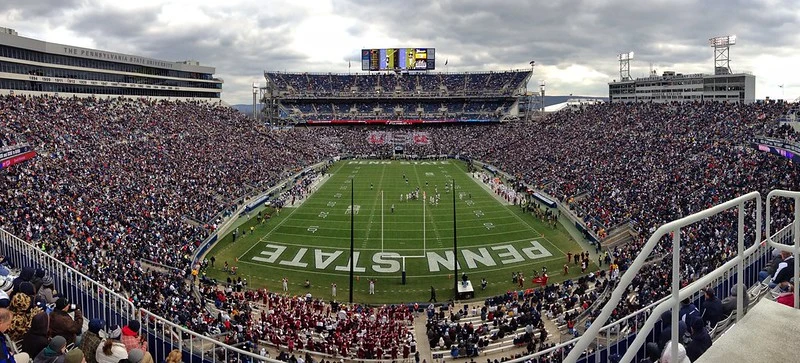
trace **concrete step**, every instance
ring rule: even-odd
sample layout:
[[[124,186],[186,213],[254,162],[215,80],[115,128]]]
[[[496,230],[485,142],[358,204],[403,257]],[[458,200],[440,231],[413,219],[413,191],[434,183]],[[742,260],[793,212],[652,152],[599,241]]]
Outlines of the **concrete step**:
[[[714,343],[696,362],[701,363],[726,362],[794,362],[798,359],[796,351],[797,339],[800,334],[800,309],[795,309],[767,299],[761,299],[753,308],[727,331],[720,336]]]

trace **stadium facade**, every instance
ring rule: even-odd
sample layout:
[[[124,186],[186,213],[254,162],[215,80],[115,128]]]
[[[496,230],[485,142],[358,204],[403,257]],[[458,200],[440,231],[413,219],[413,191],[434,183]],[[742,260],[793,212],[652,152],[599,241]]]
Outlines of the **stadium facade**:
[[[196,61],[177,62],[160,60],[139,56],[46,42],[20,36],[12,29],[0,28],[0,94],[57,94],[61,96],[107,96],[140,97],[162,99],[202,99],[216,101],[220,99],[223,81],[214,77],[215,67],[202,66]]]
[[[667,71],[660,76],[652,75],[648,77],[609,82],[609,102],[682,102],[705,101],[718,101],[751,103],[755,102],[755,76],[748,73],[726,74],[683,74]]]

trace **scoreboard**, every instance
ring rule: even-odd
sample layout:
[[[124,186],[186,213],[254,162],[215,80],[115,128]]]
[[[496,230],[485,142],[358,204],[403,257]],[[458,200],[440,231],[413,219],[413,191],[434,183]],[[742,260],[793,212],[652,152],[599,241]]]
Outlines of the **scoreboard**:
[[[362,71],[408,70],[435,70],[435,48],[386,48],[384,49],[362,49],[361,55],[362,67]]]

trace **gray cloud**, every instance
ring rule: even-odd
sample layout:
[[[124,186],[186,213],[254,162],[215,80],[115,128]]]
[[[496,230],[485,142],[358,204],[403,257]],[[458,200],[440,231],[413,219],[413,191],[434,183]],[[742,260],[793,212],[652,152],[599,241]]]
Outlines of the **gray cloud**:
[[[62,27],[78,36],[91,39],[100,49],[130,53],[166,60],[193,59],[217,67],[217,75],[226,80],[223,98],[232,103],[250,102],[250,82],[260,79],[263,70],[344,71],[343,62],[359,59],[358,49],[362,47],[420,46],[437,48],[437,65],[442,70],[447,59],[451,71],[527,68],[529,60],[535,60],[540,67],[533,79],[546,78],[580,80],[570,84],[549,82],[557,91],[603,95],[607,93],[606,83],[617,76],[616,53],[635,50],[634,75],[644,75],[652,62],[660,70],[673,69],[679,72],[712,71],[712,52],[707,39],[715,35],[738,34],[739,43],[731,51],[733,70],[748,70],[758,66],[753,60],[760,56],[794,57],[800,42],[796,34],[800,19],[800,7],[793,1],[707,0],[604,1],[580,0],[549,1],[511,0],[492,2],[481,0],[408,0],[400,2],[361,0],[323,0],[316,2],[199,2],[191,7],[206,17],[195,22],[183,21],[180,26],[170,25],[163,15],[164,7],[171,4],[146,7],[134,12],[119,10],[116,3],[87,0],[29,0],[0,11],[0,17],[29,30],[31,20],[39,20],[44,28]],[[341,52],[325,63],[315,56],[318,50],[301,44],[294,48],[297,25],[321,11],[353,20],[340,29],[349,38],[340,45]],[[395,40],[401,44],[363,44],[374,33]],[[575,64],[589,76],[565,74]]]

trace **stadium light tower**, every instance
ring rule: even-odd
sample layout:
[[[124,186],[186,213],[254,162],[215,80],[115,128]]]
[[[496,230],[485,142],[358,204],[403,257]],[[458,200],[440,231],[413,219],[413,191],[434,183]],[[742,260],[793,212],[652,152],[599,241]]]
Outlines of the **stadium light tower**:
[[[541,115],[543,119],[545,115],[545,82],[544,80],[540,80],[540,94],[541,100],[540,98],[541,104]]]
[[[257,82],[254,82],[253,85],[253,116],[254,120],[257,119],[257,97],[259,90],[259,86]]]
[[[714,75],[727,74],[731,74],[729,52],[731,46],[736,44],[736,35],[727,35],[725,36],[721,36],[710,38],[709,43],[714,50]]]
[[[618,55],[620,80],[622,81],[626,81],[631,79],[630,72],[630,61],[634,59],[634,51],[629,51],[631,52],[623,53]]]
[[[525,122],[530,121],[531,115],[533,111],[532,107],[534,102],[535,94],[536,93],[532,92],[528,94],[527,91],[527,84],[526,86],[526,94],[527,102],[525,116]],[[530,64],[531,68],[531,75],[533,75],[535,67],[535,61],[531,60],[529,64]]]

